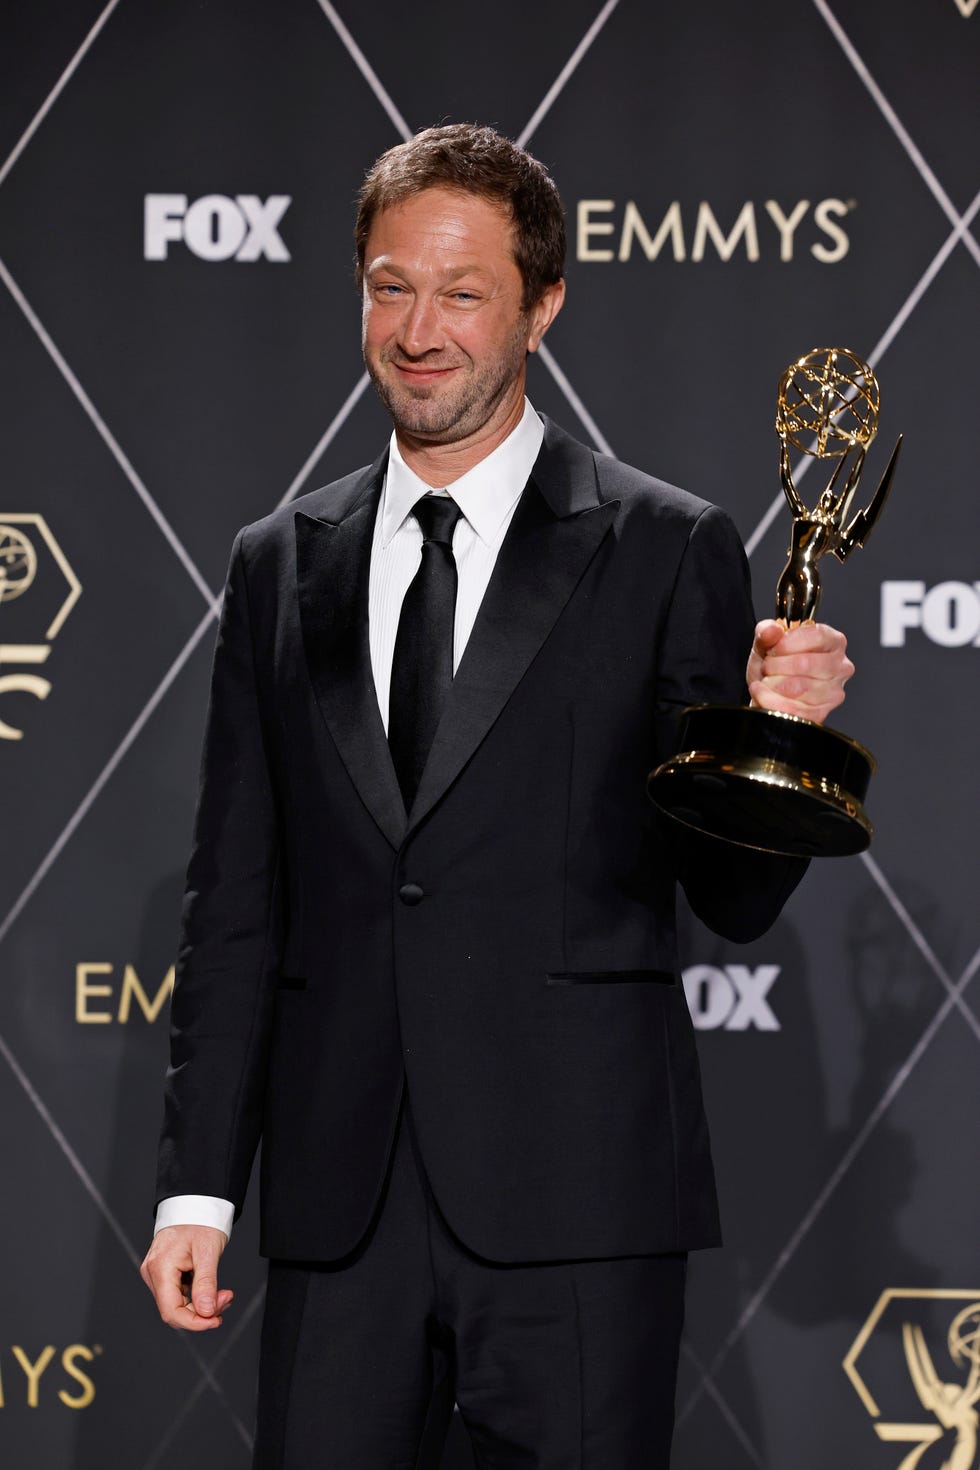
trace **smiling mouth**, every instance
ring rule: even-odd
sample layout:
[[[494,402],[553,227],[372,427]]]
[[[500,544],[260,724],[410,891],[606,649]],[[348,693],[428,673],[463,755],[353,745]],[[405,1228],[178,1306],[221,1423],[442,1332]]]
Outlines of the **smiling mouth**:
[[[454,364],[441,365],[437,366],[421,364],[402,363],[394,362],[392,365],[402,372],[413,375],[437,375],[454,371],[458,365]]]
[[[393,363],[392,365],[404,379],[416,385],[421,385],[438,382],[446,378],[457,369],[454,365],[442,368],[416,367]]]

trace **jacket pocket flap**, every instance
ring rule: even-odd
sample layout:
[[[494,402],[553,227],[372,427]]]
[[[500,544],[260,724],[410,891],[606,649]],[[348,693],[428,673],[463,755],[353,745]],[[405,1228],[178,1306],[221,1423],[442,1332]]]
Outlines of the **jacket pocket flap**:
[[[582,971],[568,972],[554,972],[546,974],[546,984],[551,985],[649,983],[671,986],[677,983],[677,976],[669,971],[653,969]]]

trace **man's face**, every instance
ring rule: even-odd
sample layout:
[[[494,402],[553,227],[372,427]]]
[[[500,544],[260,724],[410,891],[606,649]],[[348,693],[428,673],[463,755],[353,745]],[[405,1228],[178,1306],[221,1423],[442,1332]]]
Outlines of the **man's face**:
[[[363,297],[363,353],[369,373],[398,430],[431,443],[456,444],[513,414],[524,393],[526,352],[535,350],[562,301],[563,287],[553,286],[530,312],[522,310],[522,277],[512,254],[512,224],[505,210],[479,196],[433,187],[378,215],[371,226],[365,253]]]

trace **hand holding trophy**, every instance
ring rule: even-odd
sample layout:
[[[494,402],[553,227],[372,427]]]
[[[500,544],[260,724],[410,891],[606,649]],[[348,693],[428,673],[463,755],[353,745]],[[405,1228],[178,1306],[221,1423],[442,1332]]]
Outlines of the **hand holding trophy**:
[[[871,826],[861,805],[876,764],[870,752],[846,735],[795,715],[738,706],[695,706],[685,711],[680,728],[681,751],[651,774],[648,791],[657,806],[684,824],[745,846],[798,856],[847,855],[865,850],[871,839]],[[901,445],[900,436],[881,480],[866,508],[850,516],[868,450],[877,432],[880,389],[870,366],[846,348],[819,348],[787,367],[778,384],[776,430],[780,440],[780,482],[794,517],[788,559],[777,584],[776,615],[787,627],[814,619],[820,599],[819,559],[830,551],[843,563],[855,548],[864,545],[887,499]],[[838,463],[813,509],[807,508],[793,482],[789,449]]]

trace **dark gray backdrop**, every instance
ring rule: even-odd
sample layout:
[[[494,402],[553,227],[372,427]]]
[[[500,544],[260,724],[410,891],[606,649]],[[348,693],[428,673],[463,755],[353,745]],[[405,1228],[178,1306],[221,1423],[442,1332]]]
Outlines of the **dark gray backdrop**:
[[[978,0],[714,0],[659,5],[630,0],[360,7],[338,0],[6,0],[0,20],[0,301],[4,488],[0,495],[0,751],[5,839],[0,867],[0,1082],[5,1170],[0,1338],[0,1454],[15,1470],[246,1466],[262,1276],[247,1215],[225,1258],[239,1300],[220,1333],[186,1341],[160,1327],[135,1268],[147,1241],[166,1020],[164,998],[191,819],[215,608],[234,531],[282,501],[373,458],[386,427],[362,375],[350,257],[351,202],[365,166],[406,132],[438,120],[479,119],[525,140],[557,175],[570,220],[569,302],[529,375],[532,401],[586,440],[727,506],[747,538],[760,613],[768,612],[787,537],[771,428],[781,368],[810,346],[845,344],[871,358],[883,382],[884,422],[869,481],[901,428],[907,442],[892,504],[867,551],[825,577],[824,616],[847,630],[859,672],[839,722],[881,758],[869,805],[878,833],[870,856],[816,866],[770,936],[741,949],[689,925],[685,964],[701,1047],[729,1243],[693,1263],[675,1464],[895,1470],[923,1443],[922,1467],[939,1466],[968,1431],[979,1296],[977,1156],[980,928],[977,914],[975,673],[980,622],[975,501]],[[945,1437],[911,1378],[902,1325],[920,1328],[937,1378],[962,1387]]]

